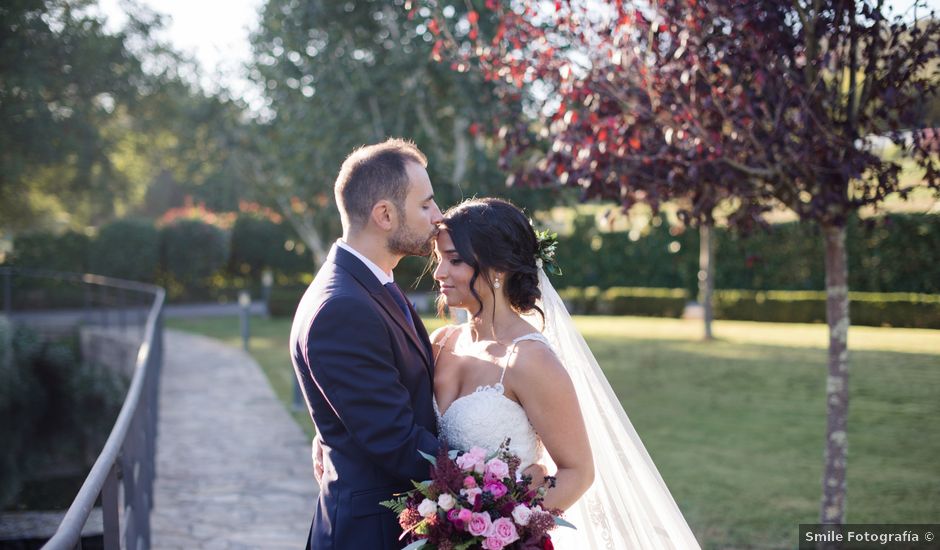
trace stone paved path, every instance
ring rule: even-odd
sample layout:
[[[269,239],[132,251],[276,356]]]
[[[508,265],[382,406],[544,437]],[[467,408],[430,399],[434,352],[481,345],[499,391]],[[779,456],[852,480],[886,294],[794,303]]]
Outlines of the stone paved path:
[[[205,337],[169,330],[165,331],[165,362],[161,381],[154,510],[152,514],[152,542],[154,550],[227,549],[296,549],[303,548],[313,513],[317,490],[312,471],[309,441],[277,399],[256,362],[245,352]]]

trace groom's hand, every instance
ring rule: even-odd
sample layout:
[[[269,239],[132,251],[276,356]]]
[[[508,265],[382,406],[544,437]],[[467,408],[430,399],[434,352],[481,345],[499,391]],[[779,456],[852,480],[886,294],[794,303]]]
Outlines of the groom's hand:
[[[317,436],[313,439],[312,448],[312,456],[313,460],[315,477],[319,484],[324,472],[323,463],[323,451],[319,436]]]

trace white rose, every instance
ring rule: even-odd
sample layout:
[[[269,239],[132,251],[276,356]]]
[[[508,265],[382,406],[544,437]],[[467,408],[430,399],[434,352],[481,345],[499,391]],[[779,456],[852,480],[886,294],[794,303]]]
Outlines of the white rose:
[[[418,513],[423,517],[429,517],[437,513],[437,505],[435,501],[425,498],[418,507]]]
[[[529,525],[528,524],[533,511],[524,505],[520,504],[514,508],[512,512],[512,516],[514,520],[518,525],[523,526]]]
[[[437,500],[437,503],[440,508],[446,512],[452,509],[456,503],[455,499],[450,493],[445,493],[441,494]]]

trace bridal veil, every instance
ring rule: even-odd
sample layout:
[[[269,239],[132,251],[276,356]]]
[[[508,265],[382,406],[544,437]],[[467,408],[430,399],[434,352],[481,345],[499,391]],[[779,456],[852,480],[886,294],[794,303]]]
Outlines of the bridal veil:
[[[540,270],[541,307],[546,317],[543,331],[572,379],[583,415],[594,458],[596,475],[594,484],[564,516],[577,527],[576,531],[561,527],[551,532],[557,548],[626,549],[698,549],[699,545],[633,426],[584,339],[576,329],[564,304],[544,272]],[[532,324],[541,326],[537,315]]]

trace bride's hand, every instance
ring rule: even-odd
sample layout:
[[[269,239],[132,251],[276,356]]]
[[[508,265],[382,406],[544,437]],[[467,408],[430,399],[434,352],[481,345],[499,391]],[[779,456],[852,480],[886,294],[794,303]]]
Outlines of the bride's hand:
[[[547,467],[543,464],[535,463],[526,468],[521,474],[531,476],[533,484],[536,486],[541,486],[544,482],[544,478],[549,475]]]
[[[323,451],[318,434],[313,440],[312,449],[312,453],[315,477],[319,484],[324,472],[323,463]]]

